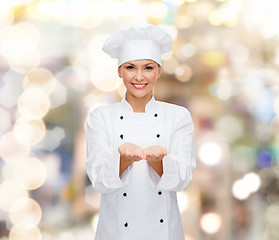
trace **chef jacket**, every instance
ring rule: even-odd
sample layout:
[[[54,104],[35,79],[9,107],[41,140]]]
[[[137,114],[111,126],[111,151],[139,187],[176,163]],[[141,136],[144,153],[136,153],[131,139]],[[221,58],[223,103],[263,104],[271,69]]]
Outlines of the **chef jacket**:
[[[94,188],[101,193],[101,201],[98,226],[95,240],[185,240],[177,201],[176,192],[184,189],[190,183],[195,165],[193,134],[194,130],[193,123],[189,111],[184,107],[155,100],[153,96],[146,106],[144,112],[135,112],[124,96],[121,102],[99,107],[90,112],[87,119],[86,135],[87,139],[87,155],[86,168],[88,176]],[[143,148],[154,145],[159,145],[167,149],[167,155],[163,157],[163,173],[161,178],[145,160],[132,163],[119,178],[120,155],[117,148],[125,142],[131,142]]]

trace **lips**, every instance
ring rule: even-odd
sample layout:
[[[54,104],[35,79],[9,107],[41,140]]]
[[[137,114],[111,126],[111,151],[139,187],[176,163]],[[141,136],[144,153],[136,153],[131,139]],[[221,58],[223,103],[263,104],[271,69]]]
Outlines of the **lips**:
[[[133,86],[137,89],[141,89],[146,88],[144,87],[148,84],[147,83],[143,84],[138,84],[132,83]]]

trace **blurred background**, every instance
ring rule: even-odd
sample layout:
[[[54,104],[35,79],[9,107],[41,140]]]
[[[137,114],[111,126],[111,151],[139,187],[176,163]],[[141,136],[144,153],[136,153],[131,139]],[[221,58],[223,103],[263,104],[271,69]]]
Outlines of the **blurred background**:
[[[174,41],[173,51],[163,56],[163,73],[156,86],[155,95],[156,99],[188,107],[194,118],[197,166],[191,185],[184,191],[177,193],[186,240],[279,240],[279,234],[279,60],[279,0],[168,0],[162,1],[128,0],[0,0],[0,240],[93,240],[97,222],[100,196],[91,186],[85,171],[86,152],[85,145],[85,120],[89,111],[100,105],[109,104],[120,101],[125,91],[122,81],[118,78],[116,62],[104,54],[101,49],[104,40],[112,33],[135,22],[147,22],[160,26],[170,33]]]

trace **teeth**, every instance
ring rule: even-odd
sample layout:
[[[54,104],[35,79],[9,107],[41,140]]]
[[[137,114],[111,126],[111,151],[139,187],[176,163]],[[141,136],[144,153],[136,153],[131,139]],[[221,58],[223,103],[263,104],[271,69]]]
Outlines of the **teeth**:
[[[144,87],[145,85],[146,84],[141,85],[137,84],[134,84],[135,87],[140,88]]]

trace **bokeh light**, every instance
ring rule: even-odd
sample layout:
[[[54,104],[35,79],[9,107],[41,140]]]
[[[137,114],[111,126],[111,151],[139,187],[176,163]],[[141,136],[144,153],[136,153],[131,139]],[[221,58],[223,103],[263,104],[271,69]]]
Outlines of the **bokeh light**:
[[[29,5],[28,6],[27,11],[28,9],[28,14],[32,17],[38,20],[43,21],[50,20],[52,17],[53,12],[54,8],[54,1],[44,0],[40,1],[37,1]]]
[[[180,66],[176,68],[175,73],[175,75],[178,80],[182,82],[186,82],[189,81],[192,76],[192,70],[188,65],[184,64],[185,65],[180,65]]]
[[[46,131],[44,122],[40,119],[34,120],[29,120],[22,117],[18,118],[13,127],[13,131],[14,135],[18,142],[24,145],[30,146],[34,145],[38,143],[42,140],[44,136]]]
[[[222,223],[220,216],[216,213],[212,212],[207,213],[203,214],[201,218],[200,223],[202,230],[208,234],[214,234],[219,231],[220,227],[221,227]]]
[[[237,180],[233,185],[232,191],[235,198],[236,197],[238,199],[243,200],[247,199],[249,196],[250,192],[248,188],[247,187],[247,186],[243,180]]]
[[[273,162],[273,157],[271,152],[267,150],[262,150],[264,151],[260,151],[257,156],[257,162],[259,167],[263,168],[267,168],[272,166]]]
[[[0,136],[2,132],[3,134],[5,130],[6,131],[11,125],[11,119],[10,115],[5,109],[1,108],[0,109],[0,117],[1,121],[0,128]]]
[[[1,195],[0,202],[0,208],[5,211],[9,212],[12,205],[17,199],[22,198],[27,198],[28,194],[27,190],[22,187],[17,181],[13,180],[6,180],[0,184],[0,197]]]
[[[12,223],[22,229],[28,229],[36,227],[39,223],[41,219],[42,215],[42,211],[38,203],[34,200],[30,198],[26,198],[28,199],[19,199],[13,203],[10,209],[9,213],[9,217]]]
[[[37,49],[37,47],[39,40],[39,33],[37,29],[32,24],[24,22],[20,22],[10,27],[5,29],[5,33],[2,40],[0,42],[0,50],[2,54],[6,59],[11,69],[19,73],[25,73],[37,67],[40,61],[40,55]]]
[[[237,118],[233,116],[228,115],[226,116],[225,116],[216,121],[216,129],[221,133],[225,134],[228,140],[230,141],[234,141],[238,139],[242,136],[243,136],[244,131],[243,126],[240,120]]]
[[[32,120],[39,119],[44,117],[48,111],[50,107],[50,102],[48,96],[44,91],[37,87],[29,87],[31,88],[26,88],[18,100],[18,109],[21,114],[26,118]]]
[[[0,11],[0,31],[4,28],[10,26],[14,21],[14,13],[12,9],[10,8],[9,3],[10,2],[6,1],[2,0],[3,1],[0,1],[1,6]],[[1,32],[0,35],[1,37]],[[0,41],[1,43],[1,39]]]
[[[0,140],[0,155],[4,161],[6,161],[8,163],[15,164],[26,159],[30,152],[30,146],[24,145],[17,141],[17,140],[12,132],[9,132],[3,136],[2,137]]]
[[[225,64],[227,60],[227,57],[225,53],[217,51],[210,51],[202,54],[202,62],[207,65],[213,67],[219,67]]]
[[[218,164],[221,160],[222,154],[222,150],[220,146],[217,143],[213,142],[206,142],[201,145],[198,153],[200,158],[203,163],[210,166]]]
[[[11,228],[9,236],[9,240],[21,240],[25,239],[32,240],[42,240],[42,235],[40,229],[37,227],[31,228],[25,229],[27,228],[21,228],[20,226],[16,225],[15,225]]]
[[[268,222],[269,223],[274,225],[278,225],[279,223],[279,205],[277,204],[273,204],[269,206],[266,212],[266,218]]]
[[[47,175],[46,168],[41,160],[34,158],[30,157],[15,166],[15,179],[22,184],[25,188],[29,190],[33,190],[38,188],[46,181]]]
[[[189,204],[189,198],[186,192],[182,191],[180,192],[178,192],[177,195],[177,199],[180,212],[181,213],[185,212]]]
[[[147,14],[152,17],[158,19],[162,19],[167,16],[168,11],[167,6],[162,2],[158,1],[154,1],[149,4],[147,10],[148,11]]]
[[[56,148],[60,146],[61,142],[65,137],[65,130],[59,127],[56,127],[50,130],[47,130],[45,136],[44,140],[39,144],[39,147],[48,151],[52,151],[56,149]]]
[[[234,197],[240,200],[244,200],[248,198],[249,197],[251,193],[256,192],[259,188],[261,184],[261,181],[258,175],[254,173],[248,173],[241,179],[238,180],[234,182],[232,189],[232,190]]]
[[[119,78],[116,68],[116,62],[111,60],[108,56],[104,55],[100,56],[100,62],[95,64],[92,68],[91,79],[92,83],[96,86],[95,87],[102,91],[107,92],[113,91],[117,89],[122,83],[122,79]],[[107,64],[102,64],[105,62]]]
[[[26,88],[32,87],[36,87],[46,92],[46,94],[50,95],[54,90],[55,86],[55,80],[53,74],[48,70],[44,68],[37,68],[32,71],[28,73],[27,73],[23,81],[23,87]]]

